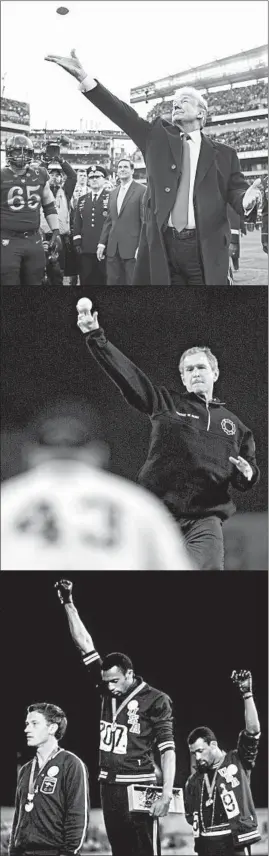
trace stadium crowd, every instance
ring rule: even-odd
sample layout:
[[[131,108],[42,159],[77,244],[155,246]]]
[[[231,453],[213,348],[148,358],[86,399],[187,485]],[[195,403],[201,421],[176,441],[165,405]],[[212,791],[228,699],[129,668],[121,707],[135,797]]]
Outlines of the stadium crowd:
[[[1,98],[1,120],[5,122],[9,121],[15,123],[15,122],[29,126],[30,119],[30,115],[29,104],[24,102],[20,102],[10,99]]]
[[[207,97],[208,103],[208,111],[209,115],[231,113],[236,113],[242,111],[246,111],[258,109],[267,106],[267,85],[263,80],[262,82],[242,87],[233,88],[213,93],[209,93]]]
[[[250,111],[265,107],[267,107],[268,96],[267,95],[267,83],[263,82],[247,86],[211,93],[205,93],[205,97],[208,105],[208,117],[215,115]],[[172,110],[172,99],[163,100],[155,105],[147,114],[147,118],[153,121],[158,115],[171,114]],[[211,123],[207,120],[207,124]]]
[[[266,149],[268,148],[268,133],[266,128],[262,127],[263,128],[249,128],[236,131],[226,131],[220,134],[211,134],[209,139],[215,139],[219,142],[226,144],[233,147],[238,151],[254,151]]]

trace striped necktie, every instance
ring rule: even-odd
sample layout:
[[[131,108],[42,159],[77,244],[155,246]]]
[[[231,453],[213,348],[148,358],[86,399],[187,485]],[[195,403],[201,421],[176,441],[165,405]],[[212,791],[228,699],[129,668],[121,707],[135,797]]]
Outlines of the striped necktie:
[[[190,154],[189,143],[186,141],[191,138],[187,135],[183,135],[182,169],[180,182],[178,187],[176,199],[174,206],[171,212],[171,218],[173,226],[180,232],[187,226],[188,220],[189,191],[190,185]]]

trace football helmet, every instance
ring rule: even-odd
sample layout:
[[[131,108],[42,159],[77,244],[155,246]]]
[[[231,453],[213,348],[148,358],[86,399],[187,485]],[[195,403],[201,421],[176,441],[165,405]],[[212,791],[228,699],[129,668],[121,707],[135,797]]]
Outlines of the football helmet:
[[[33,158],[34,154],[34,148],[30,139],[24,135],[16,134],[9,138],[6,143],[6,153],[7,163],[14,168],[21,169],[29,164]]]

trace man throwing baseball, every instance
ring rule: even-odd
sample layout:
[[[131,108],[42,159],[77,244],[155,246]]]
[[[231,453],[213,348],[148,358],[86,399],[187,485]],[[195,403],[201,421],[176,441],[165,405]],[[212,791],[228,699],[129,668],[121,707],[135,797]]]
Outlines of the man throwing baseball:
[[[256,815],[250,787],[250,776],[257,757],[260,734],[260,725],[252,691],[252,677],[249,671],[233,671],[231,678],[238,688],[244,703],[245,729],[240,732],[236,749],[226,751],[220,748],[214,733],[209,728],[202,726],[194,729],[188,736],[192,773],[186,784],[185,791],[185,809],[187,822],[192,823],[196,853],[200,856],[242,856],[250,853],[250,845],[260,840]]]
[[[146,375],[112,344],[107,340],[104,330],[99,327],[97,312],[92,312],[78,305],[78,327],[86,336],[87,349],[120,390],[129,404],[149,416],[152,428],[148,457],[138,476],[139,483],[161,498],[178,523],[183,533],[190,556],[195,568],[203,570],[222,570],[224,566],[224,556],[222,522],[236,510],[229,493],[230,485],[242,492],[250,489],[259,480],[259,472],[255,458],[255,443],[250,429],[218,399],[213,397],[213,387],[219,376],[218,362],[208,347],[192,347],[182,354],[179,365],[182,382],[186,389],[185,393],[155,386]]]
[[[62,579],[55,586],[66,613],[72,638],[82,655],[83,662],[94,683],[100,684],[102,695],[100,730],[100,765],[101,799],[107,833],[112,849],[113,856],[153,856],[153,819],[167,814],[172,796],[175,771],[175,751],[171,700],[165,693],[148,685],[141,677],[135,674],[131,660],[125,654],[117,652],[108,654],[102,661],[94,646],[92,638],[80,618],[72,598],[72,582]],[[161,796],[151,808],[151,814],[144,812],[130,813],[128,806],[128,784],[149,785],[156,784],[154,761],[154,751],[157,747],[160,752],[163,782]]]

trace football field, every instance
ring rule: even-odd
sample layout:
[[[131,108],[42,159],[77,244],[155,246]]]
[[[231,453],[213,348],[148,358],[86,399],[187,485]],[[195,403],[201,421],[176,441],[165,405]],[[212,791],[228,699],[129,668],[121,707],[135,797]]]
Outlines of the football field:
[[[239,271],[234,273],[234,285],[266,286],[268,283],[268,257],[264,252],[262,248],[260,230],[255,230],[252,232],[247,232],[246,236],[240,236],[240,250]]]

